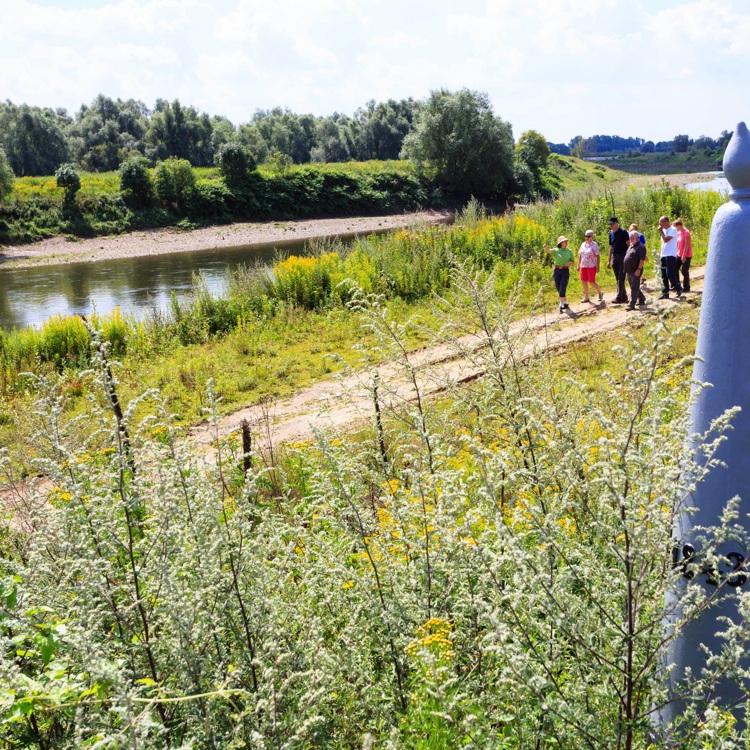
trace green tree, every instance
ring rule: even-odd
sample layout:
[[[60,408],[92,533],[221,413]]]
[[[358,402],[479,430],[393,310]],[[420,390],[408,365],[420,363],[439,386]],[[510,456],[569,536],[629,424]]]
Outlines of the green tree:
[[[72,152],[77,160],[85,170],[98,172],[116,170],[127,155],[133,152],[143,152],[145,148],[144,137],[148,127],[148,110],[142,102],[131,99],[126,101],[120,99],[114,100],[99,93],[90,106],[83,105],[80,109],[68,131],[68,136]]]
[[[18,176],[52,175],[58,167],[69,158],[69,150],[64,131],[70,121],[64,110],[57,111],[24,105],[18,106],[8,101],[0,104],[0,142],[3,146],[14,173]]]
[[[65,190],[64,203],[69,206],[75,202],[75,196],[81,187],[80,175],[74,165],[69,163],[64,163],[55,171],[56,184]]]
[[[0,201],[9,196],[12,191],[14,178],[14,173],[7,157],[3,149],[0,147]]]
[[[673,140],[673,150],[678,153],[682,153],[687,152],[691,145],[692,141],[689,136],[684,134],[680,134],[675,136]]]
[[[195,176],[189,160],[171,157],[157,164],[154,174],[154,192],[162,204],[184,210],[196,181]]]
[[[494,115],[487,94],[463,89],[454,93],[442,89],[433,92],[417,117],[415,130],[405,137],[402,156],[412,161],[419,171],[430,174],[448,188],[459,192],[484,195],[505,193],[513,173],[513,139],[511,125]]]
[[[270,151],[269,146],[258,127],[252,124],[244,123],[237,128],[236,141],[244,147],[253,157],[257,164],[261,164],[267,161]]]
[[[145,205],[149,203],[153,195],[153,187],[147,159],[142,156],[131,156],[122,163],[119,168],[120,190],[126,199],[134,203]]]
[[[257,166],[253,157],[243,146],[236,142],[223,144],[217,158],[220,170],[226,184],[231,189],[240,188],[244,186],[250,173],[256,170]]]
[[[294,163],[308,163],[311,158],[311,149],[314,145],[314,136],[315,118],[311,115],[297,115],[289,110],[278,107],[271,110],[258,110],[253,116],[251,124],[258,129],[266,143],[270,153],[275,149],[289,156]]]
[[[345,162],[351,158],[349,148],[347,144],[347,129],[351,124],[348,118],[337,113],[333,116],[321,118],[315,124],[315,139],[316,145],[311,151],[311,160],[319,162]]]
[[[204,113],[200,113],[192,106],[184,107],[177,99],[170,103],[159,99],[145,138],[147,145],[146,154],[152,160],[163,160],[172,157],[188,160],[192,165],[201,167],[210,166],[213,162],[213,125],[210,117]]]
[[[571,155],[579,159],[583,159],[585,154],[585,140],[580,135],[571,140],[570,145]]]
[[[383,160],[398,160],[406,135],[414,128],[414,120],[420,106],[413,98],[399,101],[391,100],[378,103],[371,101],[367,103],[366,107],[355,112],[355,120],[360,126],[355,148],[356,158],[362,160],[374,159]]]
[[[516,146],[516,152],[522,159],[533,170],[540,170],[546,167],[550,153],[550,149],[545,138],[537,130],[528,130],[521,135]]]

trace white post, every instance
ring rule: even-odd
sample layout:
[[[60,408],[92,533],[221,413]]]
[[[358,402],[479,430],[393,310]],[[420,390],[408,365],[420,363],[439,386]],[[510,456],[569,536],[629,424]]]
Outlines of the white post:
[[[694,381],[711,385],[699,390],[691,411],[691,434],[708,432],[713,420],[732,407],[740,407],[741,411],[733,420],[727,441],[720,446],[717,456],[727,467],[713,469],[688,500],[692,511],[681,516],[675,529],[677,565],[693,558],[700,565],[702,551],[696,537],[695,527],[714,527],[719,525],[722,512],[730,500],[737,496],[741,498],[739,523],[747,526],[750,507],[750,316],[747,311],[750,298],[750,133],[744,123],[739,123],[724,155],[724,173],[732,188],[729,201],[716,212],[711,229],[697,342]],[[705,667],[706,658],[702,645],[717,652],[723,644],[715,635],[726,628],[719,618],[728,617],[737,622],[737,593],[750,587],[745,562],[748,552],[735,542],[723,545],[717,551],[727,559],[717,575],[710,572],[693,574],[691,585],[704,585],[709,591],[722,584],[717,596],[720,602],[683,628],[667,655],[667,663],[676,665],[670,675],[670,683],[675,696],[688,668],[696,678]],[[699,708],[702,698],[714,697],[729,708],[741,700],[743,692],[739,686],[725,681],[714,684],[705,696],[696,696]],[[675,701],[660,712],[663,723],[677,719],[684,707],[683,701]],[[738,718],[745,714],[743,710],[735,712]],[[687,571],[683,585],[688,585]]]

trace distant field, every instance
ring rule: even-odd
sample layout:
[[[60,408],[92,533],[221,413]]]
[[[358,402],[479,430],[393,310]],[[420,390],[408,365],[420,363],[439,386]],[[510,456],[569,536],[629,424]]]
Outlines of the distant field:
[[[628,155],[619,156],[606,162],[607,166],[613,169],[632,173],[657,175],[662,174],[694,173],[713,171],[721,169],[721,154],[717,152],[701,153],[663,153]],[[590,164],[602,164],[602,162],[586,162]]]

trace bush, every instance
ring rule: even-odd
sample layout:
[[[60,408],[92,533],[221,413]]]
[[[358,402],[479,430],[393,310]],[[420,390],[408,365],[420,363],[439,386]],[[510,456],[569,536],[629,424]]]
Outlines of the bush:
[[[188,210],[191,217],[205,220],[212,219],[228,219],[230,215],[229,206],[232,200],[233,196],[228,187],[220,182],[221,181],[199,181],[191,192],[189,199]]]
[[[0,202],[11,194],[13,188],[14,174],[10,164],[4,151],[1,147],[0,150]]]
[[[118,171],[121,192],[128,201],[138,205],[144,206],[149,204],[153,197],[153,187],[149,169],[148,162],[145,157],[139,155],[130,157],[122,163]]]
[[[73,205],[76,193],[81,189],[81,180],[78,172],[74,165],[67,163],[61,165],[55,173],[56,182],[57,186],[65,190],[64,201],[66,205]]]
[[[157,163],[154,175],[154,191],[157,197],[163,205],[183,210],[185,209],[196,181],[195,174],[189,161],[170,156],[167,160]]]
[[[245,185],[249,174],[257,169],[257,165],[253,157],[248,150],[238,143],[227,143],[222,146],[217,157],[217,162],[226,183],[231,189],[238,185],[240,187]]]

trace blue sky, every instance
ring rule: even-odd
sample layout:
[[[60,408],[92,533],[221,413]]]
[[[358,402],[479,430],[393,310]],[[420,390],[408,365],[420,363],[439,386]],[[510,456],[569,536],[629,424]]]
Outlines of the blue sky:
[[[554,142],[566,142],[578,134],[638,135],[655,140],[671,139],[677,133],[717,135],[750,115],[750,84],[746,73],[750,60],[750,4],[745,0],[485,0],[415,2],[411,0],[19,0],[3,0],[0,34],[0,99],[75,109],[101,92],[114,97],[141,99],[151,107],[157,97],[182,100],[210,113],[224,114],[237,123],[248,120],[254,111],[279,105],[321,116],[336,111],[350,113],[370,99],[426,97],[433,88],[469,88],[488,92],[496,113],[512,124],[515,135],[534,127]]]

